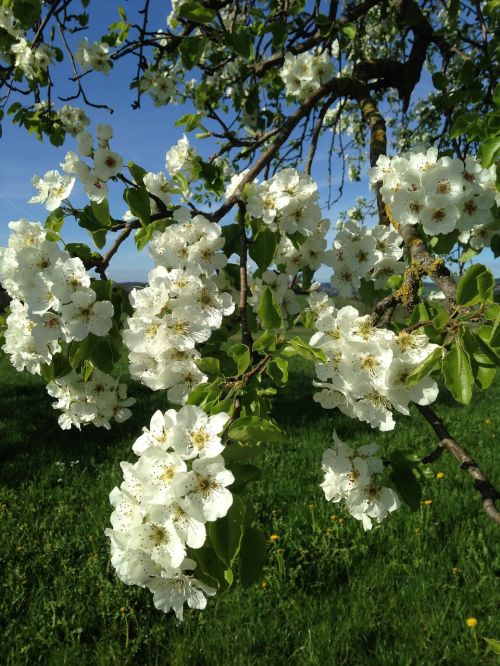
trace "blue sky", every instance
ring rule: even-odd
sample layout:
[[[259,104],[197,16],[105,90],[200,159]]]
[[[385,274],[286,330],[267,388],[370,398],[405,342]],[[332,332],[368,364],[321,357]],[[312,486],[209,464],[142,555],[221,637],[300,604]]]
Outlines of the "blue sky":
[[[165,153],[182,135],[182,129],[175,126],[175,120],[192,109],[181,106],[169,105],[158,108],[153,106],[148,96],[142,96],[141,110],[135,111],[130,107],[136,94],[127,87],[134,76],[137,60],[125,58],[117,62],[109,76],[94,72],[84,79],[86,93],[93,102],[110,104],[115,110],[112,116],[106,110],[86,109],[92,121],[89,128],[92,133],[97,123],[109,122],[114,130],[114,137],[110,146],[124,157],[125,162],[131,160],[152,172],[165,169]],[[3,136],[0,140],[0,245],[5,245],[8,237],[8,222],[22,217],[43,221],[47,215],[44,206],[26,203],[35,193],[30,180],[34,174],[41,175],[51,169],[58,169],[67,151],[76,149],[76,143],[70,136],[63,147],[55,148],[46,139],[42,143],[24,130],[13,125],[6,117],[3,123]],[[116,281],[144,281],[152,264],[146,250],[138,253],[131,238],[115,257],[108,272]],[[114,9],[118,3],[92,0],[91,5],[91,28],[86,34],[91,42],[105,33],[105,26],[118,19]],[[346,183],[341,201],[328,211],[324,209],[324,215],[330,219],[333,226],[340,212],[352,206],[357,196],[369,194],[365,178],[362,183]],[[328,176],[327,156],[328,136],[319,145],[312,176],[319,184],[322,207],[326,205]],[[110,206],[113,217],[120,218],[127,206],[122,199],[122,189],[116,184],[110,183]],[[166,3],[153,1],[150,22],[150,28],[166,28]],[[74,224],[67,222],[63,231],[64,241],[69,242],[79,240],[91,244],[91,239]],[[74,84],[65,81],[68,71],[65,64],[57,67],[57,89],[61,96],[72,94]],[[143,4],[125,0],[122,4],[128,13],[130,21],[139,21],[135,10]],[[88,201],[77,184],[70,201],[77,206],[84,206]],[[213,153],[214,145],[208,140],[196,142],[196,148],[203,155]],[[327,280],[331,270],[325,268],[318,271],[318,279]],[[490,252],[480,260],[493,268],[493,258]],[[340,183],[340,175],[334,173],[334,187]],[[420,88],[420,94],[425,93],[429,85],[425,82]],[[68,103],[81,107],[80,99]],[[56,109],[65,103],[56,102]],[[75,42],[84,34],[80,33]]]

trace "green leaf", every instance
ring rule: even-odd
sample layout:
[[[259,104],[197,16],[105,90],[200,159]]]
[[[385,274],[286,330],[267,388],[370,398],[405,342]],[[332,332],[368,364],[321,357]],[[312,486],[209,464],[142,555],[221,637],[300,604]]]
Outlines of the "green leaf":
[[[12,10],[13,14],[20,22],[24,28],[32,28],[36,22],[40,20],[41,14],[41,4],[40,0],[14,0],[12,4]]]
[[[283,323],[281,315],[281,311],[279,306],[270,287],[266,286],[263,290],[259,306],[258,305],[257,313],[264,329],[280,329]]]
[[[493,303],[493,297],[494,279],[493,275],[489,270],[485,270],[484,272],[478,275],[477,279],[477,283],[480,299],[482,303]]]
[[[490,320],[495,322],[495,326],[500,325],[500,303],[495,303],[486,309],[485,314],[486,319]]]
[[[475,113],[460,113],[454,120],[451,131],[452,138],[456,138],[462,135],[467,134],[469,138],[474,138],[478,135],[479,129],[479,116]]]
[[[323,351],[310,345],[298,337],[295,337],[288,341],[288,346],[282,351],[283,355],[290,356],[298,355],[310,361],[326,363],[326,357]]]
[[[494,654],[500,655],[500,640],[493,639],[484,637],[482,637]]]
[[[87,244],[81,243],[69,243],[65,245],[65,248],[69,253],[72,257],[77,257],[81,259],[84,263],[90,261],[92,258],[92,254],[91,250]]]
[[[112,296],[113,282],[112,280],[91,280],[91,287],[96,294],[96,299],[100,301],[107,300],[111,300]]]
[[[398,494],[401,498],[409,507],[412,511],[416,511],[419,508],[422,495],[421,485],[412,472],[399,468],[393,470],[389,476]]]
[[[450,391],[456,401],[466,405],[470,402],[472,395],[472,389],[474,381],[469,354],[465,350],[461,344],[457,342],[456,346],[445,354],[442,364],[442,370],[446,386]]]
[[[253,445],[243,444],[239,442],[232,441],[224,450],[223,455],[226,465],[232,469],[233,464],[254,458],[264,451],[264,447],[257,445]]]
[[[466,60],[463,64],[461,68],[460,75],[461,82],[467,85],[471,85],[474,81],[475,75],[475,70],[474,63],[470,60]]]
[[[194,389],[190,394],[187,400],[187,404],[200,406],[201,407],[214,401],[218,401],[222,391],[221,388],[222,378],[218,377],[213,382],[201,384]]]
[[[457,242],[458,238],[458,232],[454,231],[450,233],[432,237],[430,244],[433,249],[435,253],[444,255],[449,254]]]
[[[87,206],[81,211],[80,211],[77,217],[77,221],[79,226],[89,231],[96,246],[99,249],[103,248],[106,242],[106,228],[96,219],[91,207],[92,206]]]
[[[222,234],[224,238],[224,252],[228,258],[233,254],[239,254],[240,242],[240,230],[238,224],[231,224],[222,227]]]
[[[79,368],[81,364],[85,361],[89,354],[88,348],[89,346],[89,342],[88,337],[80,342],[74,341],[70,343],[69,348],[69,352],[68,356],[71,367],[75,369]]]
[[[475,379],[475,383],[483,390],[489,389],[496,375],[496,368],[487,355],[480,353],[473,353],[472,360],[473,372]]]
[[[244,503],[238,495],[233,495],[233,502],[226,516],[217,519],[216,521],[207,523],[207,532],[212,546],[219,559],[230,569],[239,551],[243,533],[246,508]]]
[[[62,208],[57,208],[48,215],[45,222],[45,228],[49,229],[58,234],[61,230],[63,226],[64,222],[64,212]]]
[[[418,364],[408,376],[406,380],[406,385],[411,386],[418,383],[426,376],[435,369],[442,356],[443,348],[435,348],[423,361]]]
[[[214,18],[216,14],[215,10],[205,7],[201,3],[195,2],[188,2],[180,5],[178,12],[180,17],[195,23],[206,24],[210,23]]]
[[[274,49],[279,50],[283,47],[288,33],[288,26],[286,21],[276,21],[271,25],[272,39],[272,45]]]
[[[86,383],[92,374],[94,367],[90,360],[84,360],[84,361],[81,368],[81,374],[84,381]]]
[[[432,75],[432,80],[435,87],[440,90],[445,90],[447,85],[447,79],[446,75],[442,72],[437,72]]]
[[[185,125],[185,130],[188,132],[192,131],[200,126],[203,118],[202,114],[185,114],[175,122],[175,126]]]
[[[144,185],[143,179],[147,172],[146,170],[133,162],[129,160],[128,167],[130,172],[136,183],[140,186]]]
[[[257,467],[255,465],[243,463],[233,463],[230,468],[235,478],[234,482],[231,486],[231,493],[241,493],[248,484],[261,478],[261,470]]]
[[[351,23],[346,23],[348,24],[343,25],[341,29],[342,33],[350,40],[353,40],[356,35],[357,30],[355,25]]]
[[[489,341],[490,346],[496,348],[500,347],[500,314],[498,314],[494,323]]]
[[[237,365],[237,376],[241,376],[245,372],[249,366],[251,361],[251,353],[249,347],[241,343],[237,343],[230,347],[230,353],[233,359]]]
[[[120,355],[119,350],[119,341],[116,345],[110,337],[104,338],[90,334],[88,337],[89,342],[88,353],[90,361],[101,370],[107,373],[111,373],[115,364],[119,359]]]
[[[434,327],[439,330],[445,327],[448,323],[450,319],[450,316],[448,312],[445,307],[441,305],[437,305],[435,308],[437,312],[436,313],[432,320]]]
[[[196,364],[202,372],[210,374],[220,374],[220,366],[218,358],[208,357],[204,357],[197,360]]]
[[[106,199],[99,203],[94,201],[91,202],[91,208],[94,215],[98,222],[104,227],[109,227],[110,223],[111,223],[109,209],[109,204]]]
[[[469,261],[475,257],[478,253],[477,251],[470,247],[462,253],[459,257],[458,261],[463,264],[467,263]]]
[[[263,271],[272,263],[277,245],[276,234],[269,229],[263,229],[257,233],[253,243],[249,247],[249,255],[255,262],[260,270]]]
[[[206,38],[190,36],[185,38],[184,36],[179,48],[181,55],[182,62],[185,68],[189,70],[196,66],[199,62],[202,56],[207,41]]]
[[[409,321],[409,325],[412,326],[420,322],[426,321],[432,319],[431,314],[427,306],[423,303],[419,303],[414,309],[412,313]]]
[[[247,60],[253,58],[253,43],[247,27],[241,26],[232,33],[227,35],[227,43],[233,50]]]
[[[387,279],[386,283],[386,287],[391,290],[396,290],[400,288],[403,283],[404,279],[405,278],[401,275],[392,275]]]
[[[478,152],[478,156],[481,163],[483,167],[487,168],[491,166],[497,157],[497,156],[500,151],[500,137],[497,136],[489,139],[483,142],[480,147]]]
[[[492,349],[491,344],[487,342],[479,335],[476,332],[472,331],[472,335],[477,345],[478,351],[484,355],[489,359],[489,362],[495,365],[500,365],[500,358],[498,354]]]
[[[229,429],[228,435],[230,439],[245,443],[255,443],[260,441],[265,442],[281,442],[285,441],[285,437],[281,430],[274,424],[269,421],[256,416],[244,416],[235,420]]]
[[[262,352],[268,352],[276,350],[276,332],[273,330],[266,331],[259,337],[254,341],[253,348],[255,351]]]
[[[480,298],[478,282],[478,277],[487,270],[482,264],[474,264],[467,270],[460,280],[457,286],[457,303],[460,305],[470,305],[479,302]]]
[[[150,221],[150,200],[148,192],[144,185],[136,188],[126,188],[122,196],[127,203],[133,215],[139,218],[139,219],[143,225],[147,225]]]
[[[55,377],[54,369],[52,363],[48,364],[40,363],[40,373],[45,382],[48,384],[54,381]]]
[[[243,588],[248,587],[259,581],[268,556],[266,539],[262,532],[254,527],[248,526],[244,531],[240,546],[240,581]]]
[[[495,234],[491,240],[490,246],[495,258],[497,258],[500,254],[500,234]]]
[[[196,577],[203,582],[213,588],[223,590],[228,587],[223,564],[217,556],[213,548],[206,542],[203,547],[198,549],[188,549],[188,556],[197,563],[196,572]]]
[[[376,289],[372,280],[367,280],[363,278],[360,281],[360,286],[358,292],[362,300],[366,304],[371,307],[374,303],[380,300],[384,293]]]
[[[280,357],[275,357],[268,362],[266,370],[267,374],[272,378],[275,384],[281,387],[285,386],[288,381],[288,361]]]

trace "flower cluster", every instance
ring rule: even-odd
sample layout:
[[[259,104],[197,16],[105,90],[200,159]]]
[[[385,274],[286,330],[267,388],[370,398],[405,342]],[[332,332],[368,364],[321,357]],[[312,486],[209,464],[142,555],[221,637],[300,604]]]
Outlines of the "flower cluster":
[[[0,8],[0,29],[4,30],[12,37],[16,40],[9,48],[14,60],[14,66],[24,73],[27,79],[31,80],[35,78],[40,71],[46,72],[49,65],[53,63],[56,53],[55,49],[43,43],[39,44],[37,47],[33,47],[26,39],[26,34],[20,23],[14,16],[11,7],[4,6]]]
[[[430,148],[425,152],[411,152],[403,156],[390,157],[380,156],[375,167],[368,171],[372,184],[381,183],[380,191],[385,204],[389,206],[396,221],[401,224],[422,224],[425,233],[432,235],[448,234],[456,229],[465,232],[488,223],[491,218],[491,209],[495,203],[495,168],[483,169],[475,157],[469,156],[464,161],[445,156],[438,159],[438,152],[436,148]]]
[[[133,450],[140,457],[135,464],[121,462],[124,478],[119,490],[116,486],[110,494],[110,501],[114,509],[111,518],[112,529],[105,530],[111,541],[111,561],[121,582],[149,588],[154,593],[154,606],[165,612],[173,609],[178,619],[182,620],[185,601],[192,608],[203,609],[206,605],[205,595],[214,595],[215,591],[194,577],[195,562],[187,557],[186,547],[198,549],[204,545],[206,538],[205,524],[226,515],[233,502],[233,497],[227,487],[234,482],[233,474],[226,468],[221,453],[225,449],[219,436],[230,416],[224,412],[210,417],[197,406],[184,406],[178,411],[169,409],[164,415],[158,410],[152,417],[150,426],[134,443]]]
[[[281,78],[285,84],[286,94],[304,100],[318,89],[322,85],[332,78],[334,73],[334,68],[329,53],[325,51],[319,54],[315,54],[310,52],[305,52],[298,55],[293,55],[286,52],[284,63],[279,73]]]
[[[191,218],[188,210],[180,208],[174,212],[175,222],[163,232],[155,231],[150,242],[150,253],[157,267],[149,273],[147,286],[139,290],[134,288],[129,297],[135,313],[128,320],[128,327],[123,333],[123,339],[129,350],[130,374],[154,390],[168,388],[168,400],[178,404],[183,403],[192,389],[208,379],[197,367],[196,360],[201,357],[194,345],[207,341],[213,330],[220,327],[223,316],[233,313],[234,303],[230,294],[219,290],[212,277],[215,271],[225,266],[228,260],[221,250],[224,243],[220,226],[199,215]]]
[[[162,106],[168,103],[176,103],[179,93],[180,84],[183,79],[183,72],[179,66],[172,66],[170,62],[167,69],[162,69],[158,67],[148,67],[143,74],[139,84],[141,91],[149,94],[155,106]]]
[[[106,42],[97,41],[90,45],[86,37],[79,42],[78,47],[75,53],[75,59],[84,71],[91,70],[101,71],[108,75],[112,65],[110,61],[109,46]]]
[[[245,188],[244,195],[247,200],[247,211],[250,216],[262,220],[271,230],[279,233],[279,239],[273,259],[282,275],[278,275],[272,271],[266,271],[262,277],[254,280],[251,285],[252,296],[249,300],[250,304],[258,306],[262,289],[266,284],[274,290],[277,302],[282,306],[284,319],[299,311],[293,291],[289,289],[288,276],[295,276],[304,269],[317,270],[327,257],[325,237],[329,228],[329,221],[321,218],[321,210],[318,204],[318,189],[316,184],[308,175],[302,174],[293,168],[287,168],[275,174],[271,179],[260,183],[253,183]],[[241,176],[234,176],[225,195],[230,196],[238,185]]]
[[[318,189],[316,184],[308,175],[302,174],[293,168],[286,168],[277,173],[270,179],[261,183],[252,183],[247,189],[247,211],[251,217],[262,219],[272,230],[277,230],[282,234],[288,235],[298,233],[308,236],[314,233],[321,221],[321,211],[318,205]]]
[[[425,377],[415,385],[407,385],[407,379],[416,366],[431,354],[438,346],[429,342],[427,336],[420,332],[408,332],[402,331],[397,334],[387,329],[376,328],[371,325],[369,315],[363,316],[351,305],[337,310],[331,305],[323,304],[315,324],[317,331],[310,340],[310,344],[323,350],[327,361],[315,364],[318,381],[313,384],[321,390],[313,396],[324,408],[331,409],[337,407],[348,416],[367,422],[373,427],[385,431],[392,430],[395,426],[392,409],[408,415],[410,401],[423,405],[431,404],[436,399],[438,392],[437,384],[429,377]],[[316,301],[312,307],[318,308]]]
[[[282,319],[286,322],[294,315],[298,314],[301,308],[295,293],[289,286],[289,280],[287,275],[283,273],[277,273],[273,271],[267,270],[262,274],[262,278],[249,278],[249,284],[251,295],[248,299],[248,304],[252,306],[256,312],[260,303],[263,289],[267,286],[271,288],[277,304],[280,306]]]
[[[70,195],[74,186],[75,178],[68,175],[63,176],[56,170],[51,170],[46,172],[43,178],[36,175],[32,178],[32,184],[38,191],[38,195],[32,197],[28,203],[43,203],[48,211],[54,211],[61,205],[62,201]]]
[[[166,166],[171,176],[174,176],[179,173],[183,175],[189,180],[193,180],[193,173],[194,163],[197,157],[197,153],[195,149],[190,146],[189,141],[185,134],[166,154]]]
[[[306,269],[317,270],[325,260],[327,256],[326,250],[327,244],[325,237],[329,229],[330,225],[329,220],[325,219],[320,219],[314,232],[301,239],[295,237],[294,241],[284,234],[282,234],[275,254],[275,261],[278,266],[283,266],[285,271],[289,275],[295,275],[301,270]]]
[[[81,426],[91,423],[97,427],[103,427],[109,430],[111,418],[120,423],[131,417],[131,411],[127,408],[135,403],[135,399],[127,397],[127,386],[94,367],[90,378],[85,379],[74,371],[62,377],[56,379],[47,385],[48,394],[56,399],[52,408],[63,411],[58,420],[60,427],[65,430],[74,426],[81,430]]]
[[[361,521],[365,530],[371,530],[373,522],[379,523],[386,518],[388,514],[399,508],[400,502],[398,495],[390,488],[379,485],[375,482],[373,476],[383,473],[383,460],[373,455],[378,447],[374,445],[361,446],[357,450],[353,450],[340,440],[334,430],[333,437],[336,447],[326,449],[323,454],[322,467],[325,474],[324,479],[321,485],[328,501],[337,502],[343,501],[350,514],[356,519]]]
[[[60,121],[67,131],[74,137],[84,130],[89,125],[90,120],[84,110],[82,109],[65,104],[58,112],[58,116]]]
[[[334,273],[331,279],[331,284],[341,296],[350,296],[353,288],[359,288],[361,278],[373,280],[376,288],[384,288],[388,277],[395,274],[400,274],[404,272],[405,264],[399,260],[403,254],[402,242],[399,234],[393,229],[380,225],[370,228],[358,225],[353,219],[343,223],[334,241],[332,249],[324,255],[323,261],[334,269]]]
[[[96,292],[90,287],[90,279],[81,260],[72,257],[55,242],[48,240],[46,230],[38,223],[22,219],[8,224],[11,230],[7,248],[0,248],[0,281],[12,299],[3,349],[10,355],[12,364],[20,371],[24,369],[31,373],[40,374],[40,366],[51,363],[52,355],[60,351],[59,341],[81,341],[91,333],[98,336],[105,336],[112,326],[113,304],[108,300],[96,301]]]
[[[75,174],[82,184],[89,199],[98,203],[106,199],[108,192],[107,181],[117,175],[123,167],[123,158],[117,153],[110,149],[109,142],[113,135],[112,129],[108,124],[97,125],[96,134],[99,143],[95,148],[92,135],[85,131],[78,133],[77,138],[79,152],[84,156],[93,158],[93,164],[91,168],[81,160],[75,152],[69,151],[66,155],[65,162],[60,165],[66,173]]]

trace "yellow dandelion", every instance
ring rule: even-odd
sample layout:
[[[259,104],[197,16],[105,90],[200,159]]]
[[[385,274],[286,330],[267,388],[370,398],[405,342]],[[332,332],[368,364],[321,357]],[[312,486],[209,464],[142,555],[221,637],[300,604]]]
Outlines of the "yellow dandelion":
[[[421,502],[421,504],[426,505],[428,506],[432,504],[432,499],[426,499]]]
[[[483,422],[488,425],[492,423],[491,419],[487,418],[483,420]]]
[[[126,608],[125,607],[121,607],[119,610],[120,614],[123,614],[121,615],[125,614],[126,610]]]
[[[330,514],[330,520],[335,521],[337,518],[336,514],[332,514],[331,516]]]
[[[266,589],[267,585],[267,583],[264,579],[261,583],[261,587],[262,589]]]
[[[274,542],[278,541],[280,537],[276,534],[273,534],[269,537],[272,542]]]
[[[444,477],[444,473],[442,472],[437,472],[436,474],[436,478],[439,479],[445,478]]]
[[[470,617],[466,619],[466,624],[469,628],[473,628],[472,629],[476,627],[478,623],[478,620],[474,617]]]
[[[344,520],[343,518],[339,518],[338,520],[339,524],[341,524],[345,521]]]
[[[309,504],[308,507],[309,509],[313,509],[317,506],[314,504]]]
[[[459,570],[458,567],[453,567],[451,570],[454,575],[458,573]]]

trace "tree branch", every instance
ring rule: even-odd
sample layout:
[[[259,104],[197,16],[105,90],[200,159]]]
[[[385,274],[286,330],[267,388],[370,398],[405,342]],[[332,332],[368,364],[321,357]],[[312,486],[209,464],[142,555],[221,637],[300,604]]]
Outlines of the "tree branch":
[[[242,179],[233,193],[214,213],[212,217],[213,221],[219,221],[237,202],[245,185],[253,181],[257,176],[272,160],[293,131],[304,117],[309,114],[321,99],[328,94],[332,94],[332,101],[338,97],[348,95],[356,98],[363,98],[369,95],[368,87],[364,83],[352,78],[336,78],[329,81],[316,90],[295,112],[284,121],[276,137],[266,151],[262,153]]]
[[[495,504],[500,498],[500,494],[491,483],[484,475],[480,467],[458,443],[450,434],[440,418],[436,414],[430,406],[415,404],[418,410],[431,426],[439,439],[439,444],[438,449],[422,460],[423,463],[432,462],[440,457],[441,453],[444,449],[448,450],[460,464],[460,467],[466,471],[474,479],[474,487],[481,494],[483,508],[489,518],[500,525],[500,513],[497,509]]]
[[[322,129],[325,116],[330,106],[336,98],[336,96],[331,96],[325,103],[320,110],[313,132],[308,155],[304,171],[305,174],[310,175],[313,161],[314,159],[320,134]]]
[[[242,342],[252,350],[253,344],[253,340],[249,326],[247,314],[248,281],[247,266],[247,252],[248,240],[246,235],[245,220],[245,205],[239,202],[238,221],[240,232],[240,294],[238,311],[242,329]]]
[[[446,297],[449,309],[456,307],[456,284],[451,274],[444,261],[441,257],[433,257],[426,248],[423,241],[420,237],[415,226],[409,224],[400,226],[396,223],[395,227],[399,232],[403,239],[405,245],[408,249],[412,259],[435,284],[442,290]]]

